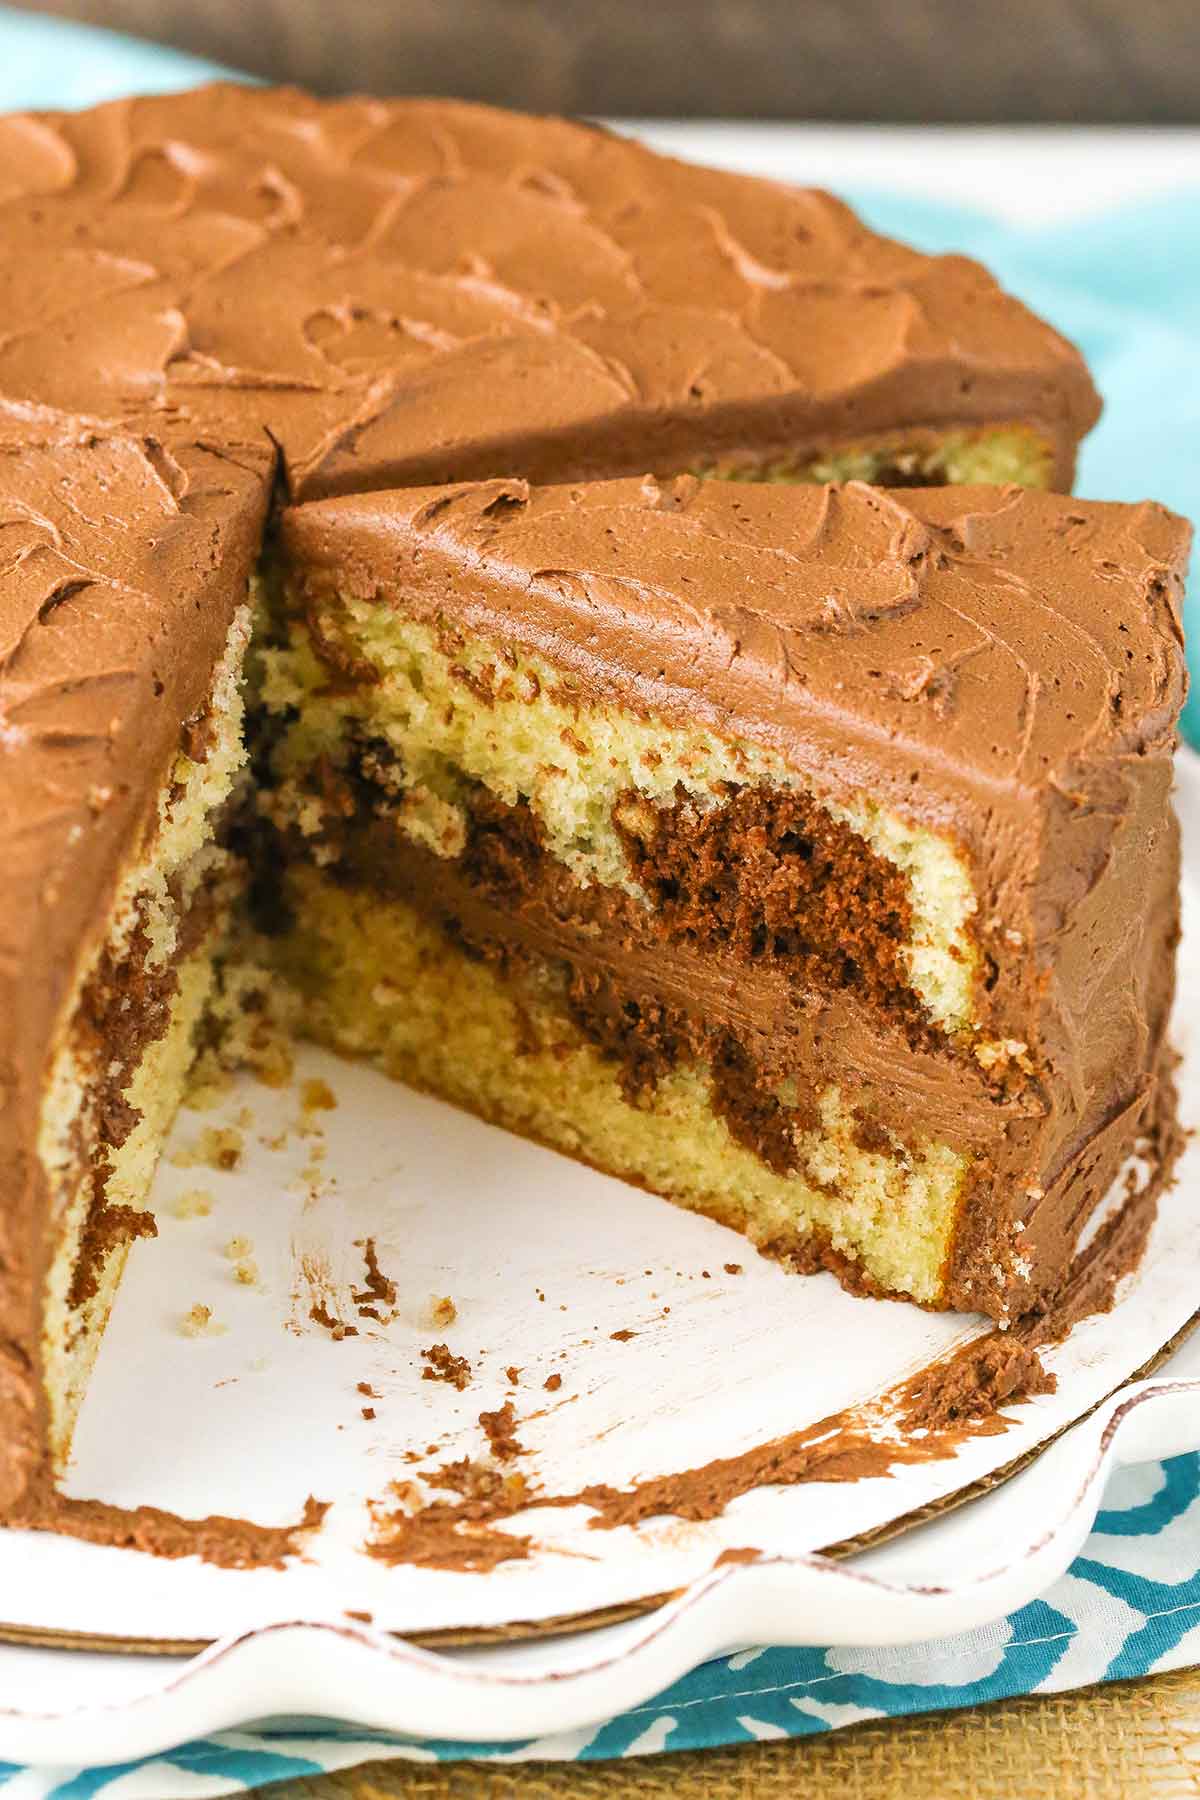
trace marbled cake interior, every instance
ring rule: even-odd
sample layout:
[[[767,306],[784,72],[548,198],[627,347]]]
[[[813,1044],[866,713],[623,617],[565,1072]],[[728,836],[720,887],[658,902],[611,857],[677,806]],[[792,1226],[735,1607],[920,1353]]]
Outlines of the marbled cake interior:
[[[1165,802],[1180,664],[1166,566],[1182,540],[1159,509],[1100,509],[1000,488],[912,490],[703,483],[687,478],[535,490],[507,482],[316,503],[284,514],[269,626],[258,662],[260,813],[287,878],[279,918],[279,963],[302,988],[310,1030],[480,1111],[744,1228],[758,1245],[866,1288],[1009,1315],[1031,1304],[1062,1261],[1061,1223],[1098,1203],[1156,1090],[1164,1053],[1177,844]],[[1159,653],[1129,664],[1125,604],[1097,619],[1092,581],[1123,578],[1158,614]],[[463,1057],[432,1028],[442,1005],[471,1022]],[[1078,792],[1107,797],[1058,816],[1065,768]],[[1133,737],[1111,682],[1139,695]]]

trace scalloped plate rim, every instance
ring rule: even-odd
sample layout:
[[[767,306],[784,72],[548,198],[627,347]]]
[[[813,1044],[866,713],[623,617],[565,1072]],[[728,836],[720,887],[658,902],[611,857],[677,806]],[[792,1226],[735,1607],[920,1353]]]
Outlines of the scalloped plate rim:
[[[1146,1452],[1144,1437],[1133,1460],[1178,1453],[1181,1433],[1168,1416],[1171,1403],[1200,1395],[1200,1376],[1156,1377],[1119,1391],[1058,1439],[1058,1450],[1080,1437],[1093,1447],[1055,1522],[1002,1563],[959,1584],[897,1581],[821,1556],[764,1555],[755,1563],[718,1566],[643,1620],[637,1633],[614,1650],[603,1642],[604,1629],[588,1635],[599,1653],[580,1663],[527,1673],[503,1667],[504,1645],[463,1661],[350,1620],[282,1620],[217,1641],[173,1670],[165,1681],[135,1696],[48,1711],[0,1706],[0,1755],[44,1763],[64,1727],[72,1728],[72,1762],[100,1763],[159,1753],[186,1739],[283,1714],[334,1717],[344,1726],[478,1742],[524,1739],[590,1726],[648,1700],[700,1662],[750,1644],[902,1644],[980,1626],[1033,1598],[1066,1569],[1092,1526],[1107,1475],[1121,1461],[1120,1442],[1137,1414],[1161,1412],[1159,1448]],[[862,1624],[869,1606],[874,1629],[864,1635]]]

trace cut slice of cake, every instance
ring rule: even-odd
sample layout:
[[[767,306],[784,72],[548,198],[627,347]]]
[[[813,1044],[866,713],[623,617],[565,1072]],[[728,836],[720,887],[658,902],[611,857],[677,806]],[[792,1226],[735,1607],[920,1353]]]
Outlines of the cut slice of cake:
[[[802,1267],[829,1266],[854,1286],[1008,1318],[1036,1304],[1062,1281],[1078,1237],[1136,1146],[1152,1147],[1171,1106],[1165,1037],[1177,930],[1178,843],[1168,790],[1184,673],[1178,607],[1188,528],[1158,506],[1098,505],[1010,490],[745,487],[684,477],[535,489],[510,481],[321,501],[284,512],[260,699],[270,723],[261,800],[285,874],[275,926],[277,956],[317,1037],[498,1121],[726,1222]]]
[[[318,100],[290,91],[222,85],[8,122],[0,231],[10,271],[0,286],[0,402],[110,421],[165,416],[211,442],[276,441],[294,492],[305,494],[512,474],[549,481],[692,469],[776,480],[855,476],[881,482],[1010,481],[1069,489],[1077,447],[1100,407],[1081,356],[967,258],[928,256],[877,235],[832,196],[684,164],[597,128],[447,101]]]
[[[0,831],[5,859],[0,954],[0,1510],[33,1504],[51,1468],[63,1456],[130,1241],[154,1225],[143,1209],[162,1140],[182,1093],[211,986],[213,948],[238,875],[214,835],[244,756],[240,670],[251,629],[248,584],[261,537],[272,465],[130,435],[0,444]]]

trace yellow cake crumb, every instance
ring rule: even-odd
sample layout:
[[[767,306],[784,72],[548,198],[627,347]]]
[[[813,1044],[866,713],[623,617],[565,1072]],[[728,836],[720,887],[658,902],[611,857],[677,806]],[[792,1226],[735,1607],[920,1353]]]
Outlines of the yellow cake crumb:
[[[227,1171],[235,1169],[240,1162],[244,1146],[242,1134],[235,1128],[212,1128],[202,1134],[201,1147],[205,1159],[214,1168]]]
[[[222,1253],[231,1260],[237,1260],[245,1257],[253,1251],[253,1243],[249,1238],[242,1236],[235,1236],[228,1241]]]
[[[294,1060],[290,1047],[282,1037],[271,1036],[259,1049],[254,1062],[254,1073],[262,1084],[272,1088],[280,1089],[289,1085],[294,1073]]]
[[[212,1196],[207,1190],[195,1188],[186,1190],[173,1201],[170,1208],[173,1216],[182,1220],[208,1216],[212,1208]]]
[[[1026,1074],[1034,1074],[1034,1067],[1028,1055],[1028,1045],[1023,1041],[1012,1039],[982,1041],[974,1047],[975,1058],[988,1074],[1007,1063],[1014,1063]]]
[[[232,1171],[238,1167],[244,1147],[244,1139],[241,1132],[231,1127],[206,1127],[194,1143],[174,1153],[170,1159],[172,1165],[181,1168],[204,1166],[221,1171]]]
[[[449,1296],[432,1295],[429,1300],[425,1317],[422,1322],[441,1327],[449,1326],[457,1320],[458,1310],[454,1300]]]
[[[184,1103],[190,1110],[199,1111],[211,1110],[227,1095],[233,1084],[233,1077],[210,1050],[201,1054],[192,1070],[184,1096]]]
[[[301,1103],[304,1111],[309,1112],[337,1109],[337,1099],[328,1083],[321,1079],[316,1078],[303,1081],[301,1089]]]
[[[222,1335],[226,1328],[214,1318],[211,1307],[199,1302],[194,1304],[183,1317],[180,1328],[183,1335],[192,1337]]]

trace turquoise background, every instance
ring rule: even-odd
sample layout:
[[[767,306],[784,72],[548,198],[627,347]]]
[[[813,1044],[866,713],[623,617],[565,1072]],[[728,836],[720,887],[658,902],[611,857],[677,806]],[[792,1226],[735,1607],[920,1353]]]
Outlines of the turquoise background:
[[[419,1760],[487,1757],[590,1760],[821,1732],[868,1718],[956,1707],[1200,1663],[1200,1455],[1124,1471],[1111,1485],[1093,1534],[1069,1573],[1039,1600],[991,1627],[934,1643],[889,1650],[760,1649],[711,1661],[648,1703],[594,1730],[531,1743],[403,1742],[316,1722],[296,1730],[225,1732],[144,1763],[88,1770],[71,1763],[67,1743],[60,1767],[36,1770],[0,1763],[3,1800],[88,1800],[126,1777],[157,1798],[237,1792],[292,1775],[315,1774],[397,1754]],[[1090,497],[1134,500],[1151,496],[1187,514],[1200,510],[1194,453],[1200,418],[1195,346],[1200,334],[1200,194],[1186,192],[1073,224],[1021,232],[972,212],[895,195],[849,190],[870,223],[931,250],[960,249],[981,257],[1013,289],[1081,345],[1107,401],[1104,419],[1084,448],[1077,488]],[[0,107],[83,105],[129,92],[170,90],[219,73],[212,65],[119,37],[0,9]],[[1188,730],[1200,742],[1199,699],[1189,708]]]

